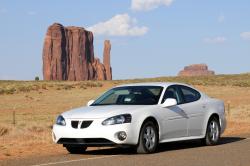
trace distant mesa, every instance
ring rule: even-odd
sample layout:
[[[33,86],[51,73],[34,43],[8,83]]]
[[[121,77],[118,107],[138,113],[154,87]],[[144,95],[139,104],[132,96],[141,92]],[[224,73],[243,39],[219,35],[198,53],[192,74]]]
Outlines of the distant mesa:
[[[194,64],[184,67],[184,70],[181,70],[178,74],[178,76],[208,76],[215,75],[215,72],[210,70],[208,70],[208,66],[205,64]]]
[[[68,80],[72,81],[93,80],[112,80],[112,69],[110,63],[110,58],[111,44],[109,40],[104,41],[104,46],[103,59],[104,63],[101,63],[99,59],[94,57],[93,32],[88,31],[81,27],[76,27],[72,26],[66,27],[58,23],[54,23],[53,25],[49,26],[46,35],[44,42],[43,51],[43,76],[44,80]]]

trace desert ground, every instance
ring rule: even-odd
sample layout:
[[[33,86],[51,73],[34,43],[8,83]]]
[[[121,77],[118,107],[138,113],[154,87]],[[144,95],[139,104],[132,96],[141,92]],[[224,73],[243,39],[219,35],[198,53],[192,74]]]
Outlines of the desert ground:
[[[234,136],[240,134],[250,134],[250,74],[241,74],[239,75],[224,75],[204,77],[165,77],[146,79],[125,80],[107,81],[81,81],[83,82],[56,81],[0,81],[0,160],[24,158],[38,155],[61,154],[67,153],[62,146],[53,143],[51,137],[51,128],[58,114],[67,110],[85,105],[90,99],[94,99],[102,93],[112,87],[120,84],[136,82],[152,82],[167,81],[182,82],[190,84],[210,96],[224,100],[226,109],[228,124],[226,131],[224,135]]]

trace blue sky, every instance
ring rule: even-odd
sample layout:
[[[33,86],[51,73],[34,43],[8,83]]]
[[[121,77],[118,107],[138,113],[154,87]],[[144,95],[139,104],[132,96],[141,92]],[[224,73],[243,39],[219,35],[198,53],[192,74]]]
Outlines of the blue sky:
[[[95,56],[102,58],[103,42],[106,39],[110,39],[112,44],[111,61],[114,79],[140,78],[164,76],[174,76],[186,65],[197,63],[205,63],[218,74],[241,73],[250,72],[250,0],[244,0],[233,1],[223,0],[208,0],[204,1],[198,0],[107,0],[45,0],[41,1],[27,0],[18,1],[10,0],[0,0],[0,7],[0,79],[32,80],[37,76],[42,77],[42,50],[44,37],[48,26],[56,22],[58,22],[66,26],[72,25],[84,27],[93,31],[95,35]]]

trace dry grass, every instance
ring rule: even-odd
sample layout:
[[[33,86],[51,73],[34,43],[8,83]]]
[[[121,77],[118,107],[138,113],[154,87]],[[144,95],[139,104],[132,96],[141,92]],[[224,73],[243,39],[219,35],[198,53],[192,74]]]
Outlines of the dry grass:
[[[75,82],[64,82],[56,81],[52,82],[48,81],[0,81],[0,95],[7,94],[11,94],[24,93],[34,91],[49,90],[53,89],[60,90],[69,90],[75,88],[80,88],[85,89],[91,87],[89,88],[98,87],[102,87],[102,83],[100,82],[93,81]]]
[[[23,157],[32,155],[36,155],[66,153],[62,147],[62,146],[53,144],[51,137],[51,128],[57,115],[67,110],[84,105],[89,100],[95,98],[106,90],[116,85],[125,83],[149,81],[171,81],[191,83],[191,84],[213,97],[219,98],[224,100],[227,107],[230,105],[230,116],[228,114],[229,124],[225,134],[228,135],[246,133],[250,133],[250,83],[250,74],[245,74],[243,75],[220,76],[212,77],[182,78],[183,77],[172,77],[138,80],[130,80],[103,82],[90,81],[82,82],[55,82],[33,81],[29,82],[15,81],[0,81],[0,159],[5,159]],[[15,112],[15,122],[13,118],[13,112]]]

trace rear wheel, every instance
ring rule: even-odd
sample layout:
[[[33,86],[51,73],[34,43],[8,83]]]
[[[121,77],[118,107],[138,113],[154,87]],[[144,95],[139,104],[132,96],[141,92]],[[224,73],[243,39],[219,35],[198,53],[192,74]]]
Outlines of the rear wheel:
[[[210,146],[212,145],[216,145],[218,142],[220,138],[220,127],[219,120],[216,118],[214,117],[210,119],[207,126],[206,135],[203,141],[205,144],[206,145]]]
[[[139,142],[137,148],[137,153],[142,154],[148,153],[152,153],[155,152],[157,147],[159,138],[157,129],[154,123],[150,121],[147,121],[142,127],[141,132],[140,130]]]
[[[65,147],[69,153],[74,154],[81,154],[85,152],[87,148],[88,147],[82,146],[77,146],[65,145]]]

